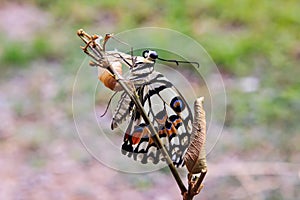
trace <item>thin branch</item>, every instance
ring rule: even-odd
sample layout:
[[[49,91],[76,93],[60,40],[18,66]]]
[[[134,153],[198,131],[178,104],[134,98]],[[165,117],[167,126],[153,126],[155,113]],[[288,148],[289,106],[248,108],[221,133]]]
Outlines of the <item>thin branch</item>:
[[[120,85],[129,96],[134,103],[136,107],[140,112],[146,124],[149,124],[149,128],[150,132],[154,135],[154,140],[160,150],[161,150],[162,154],[166,160],[167,164],[179,187],[183,196],[187,191],[187,190],[181,179],[179,174],[173,163],[173,162],[169,155],[158,134],[150,120],[147,115],[139,99],[134,87],[130,87],[129,82],[125,81],[122,81],[123,79],[119,73],[114,69],[109,61],[106,57],[101,54],[101,50],[105,50],[105,44],[111,35],[106,35],[102,48],[98,48],[99,44],[95,41],[99,36],[91,36],[86,33],[81,29],[76,33],[83,41],[87,45],[82,48],[85,53],[94,59],[97,63],[91,63],[95,66],[97,66],[108,69],[112,74]],[[87,50],[90,49],[94,54],[91,53]]]
[[[161,150],[164,157],[165,158],[169,168],[177,183],[180,189],[182,194],[183,194],[188,191],[187,190],[181,179],[179,174],[172,161],[165,147],[162,143],[160,138],[158,134],[150,120],[145,111],[140,101],[136,92],[134,90],[133,94],[132,92],[128,87],[126,82],[120,81],[120,77],[118,77],[118,73],[116,73],[115,69],[111,67],[111,64],[109,67],[114,76],[115,75],[118,82],[124,90],[129,96],[132,100],[137,108],[140,112],[146,124],[149,124],[149,128],[151,133],[154,134],[154,138],[156,143]]]

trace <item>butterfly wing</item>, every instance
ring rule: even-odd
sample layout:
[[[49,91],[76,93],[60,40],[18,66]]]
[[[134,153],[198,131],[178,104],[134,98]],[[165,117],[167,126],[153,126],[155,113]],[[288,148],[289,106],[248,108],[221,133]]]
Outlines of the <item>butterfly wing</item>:
[[[168,151],[173,162],[177,167],[183,165],[183,161],[182,157],[187,149],[190,140],[190,136],[192,128],[192,117],[191,110],[181,94],[169,80],[160,73],[152,70],[151,72],[144,76],[142,85],[140,76],[135,76],[131,77],[131,80],[138,83],[136,90],[140,98],[142,104],[148,116],[158,133],[160,138]],[[130,157],[131,157],[144,163],[151,161],[155,164],[164,159],[159,148],[154,141],[153,136],[148,127],[142,118],[138,110],[133,109],[133,113],[129,124],[124,136],[122,148],[122,152]]]
[[[120,99],[114,112],[112,121],[111,126],[112,130],[116,128],[122,123],[125,121],[131,116],[133,108],[135,107],[133,102],[130,98],[128,94],[124,91],[121,95]],[[135,88],[140,88],[144,83],[149,74],[151,74],[153,70],[154,62],[152,63],[145,63],[145,59],[143,57],[137,56],[135,58],[139,63],[136,64],[140,67],[133,67],[131,71],[129,77],[127,77],[127,80],[131,81],[134,85]],[[129,59],[127,54],[122,54],[122,57],[127,61],[123,64],[128,65],[128,67],[131,67],[130,59]]]
[[[134,106],[134,104],[131,100],[128,94],[124,92],[121,95],[114,113],[111,125],[111,128],[112,130],[116,128],[125,121],[126,121],[131,114]]]

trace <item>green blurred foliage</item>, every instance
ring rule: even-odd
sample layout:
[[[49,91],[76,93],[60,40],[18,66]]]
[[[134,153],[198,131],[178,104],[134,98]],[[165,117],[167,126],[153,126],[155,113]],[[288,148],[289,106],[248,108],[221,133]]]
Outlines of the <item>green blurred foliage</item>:
[[[74,71],[73,66],[82,55],[78,47],[80,43],[76,35],[76,29],[83,28],[90,32],[100,29],[104,33],[111,30],[115,32],[143,26],[151,26],[166,27],[177,30],[194,38],[202,44],[216,63],[223,74],[233,80],[250,76],[259,79],[259,86],[257,90],[252,92],[247,92],[234,88],[228,88],[227,92],[229,101],[228,106],[227,126],[250,128],[254,126],[259,126],[278,129],[291,134],[296,133],[299,128],[300,99],[300,82],[298,76],[300,72],[299,64],[300,58],[300,2],[296,0],[281,1],[257,0],[246,0],[240,1],[236,0],[224,1],[220,0],[186,1],[168,1],[164,0],[146,1],[113,1],[109,0],[57,1],[29,0],[31,4],[50,14],[53,18],[53,23],[29,43],[19,41],[7,42],[3,36],[1,62],[5,63],[4,68],[10,66],[25,66],[37,59],[49,61],[55,61],[65,66],[66,72]]]
[[[300,2],[296,0],[283,1],[253,0],[236,1],[238,0],[224,1],[219,0],[209,1],[205,0],[200,2],[195,0],[189,1],[141,1],[135,0],[130,2],[124,1],[97,0],[89,1],[53,1],[33,0],[29,2],[54,16],[54,22],[48,30],[42,33],[29,44],[16,41],[3,43],[4,51],[1,56],[1,60],[6,66],[13,65],[25,66],[32,60],[41,59],[62,62],[69,70],[73,64],[72,58],[76,58],[81,55],[77,47],[78,43],[75,33],[78,28],[93,29],[100,29],[105,32],[106,27],[96,27],[111,22],[115,32],[142,26],[155,26],[168,27],[190,35],[201,43],[207,50],[222,72],[234,78],[250,76],[258,77],[260,84],[258,90],[252,93],[246,94],[242,91],[228,89],[229,104],[228,108],[229,116],[226,122],[228,126],[240,126],[265,125],[290,129],[298,126],[299,100],[299,79],[297,75],[300,74],[299,66],[300,54],[300,17],[299,13]]]
[[[32,152],[32,157],[27,158],[33,167],[40,168],[47,164],[47,160],[43,156],[44,152],[40,153],[54,137],[62,137],[62,133],[66,134],[68,128],[73,127],[71,100],[73,78],[84,56],[79,46],[83,45],[76,34],[77,29],[84,28],[87,32],[102,34],[109,32],[119,32],[133,28],[152,26],[170,28],[188,35],[198,41],[208,52],[217,65],[224,78],[228,100],[226,122],[228,142],[223,140],[219,152],[220,157],[231,151],[242,156],[245,160],[254,158],[265,161],[264,159],[294,162],[300,157],[295,153],[300,151],[299,142],[300,116],[300,78],[300,0],[273,1],[267,0],[193,0],[185,1],[175,0],[171,1],[163,0],[143,1],[135,0],[131,1],[111,0],[85,0],[61,1],[31,0],[25,1],[15,0],[20,4],[30,4],[48,14],[51,20],[44,30],[40,30],[26,40],[7,37],[1,31],[0,40],[0,59],[1,81],[5,82],[11,76],[17,75],[15,83],[22,83],[22,78],[30,74],[31,82],[30,91],[20,98],[14,99],[14,115],[21,119],[35,115],[39,121],[45,115],[48,119],[52,113],[41,114],[47,105],[60,111],[69,118],[71,122],[60,120],[61,124],[55,124],[45,128],[45,124],[36,125],[36,121],[23,129],[21,135],[29,138],[21,138],[24,144],[28,143],[27,151]],[[220,188],[229,185],[238,185],[237,180],[229,178],[219,179],[217,185],[210,188],[210,193],[219,194],[221,199],[227,195],[226,189]],[[54,88],[56,92],[45,105],[45,101],[38,89],[42,88],[47,78],[59,84],[59,88]],[[252,77],[258,80],[258,87],[252,91],[245,91],[240,86],[240,79]],[[141,190],[146,190],[151,187],[153,183],[135,177],[133,185]],[[273,189],[264,199],[284,199],[281,192]],[[81,155],[76,151],[73,156],[85,163],[90,157]],[[94,82],[87,81],[80,84],[81,88],[94,88]],[[213,156],[218,157],[218,146],[213,151]],[[39,137],[28,135],[35,131],[39,133]],[[172,55],[161,52],[162,57],[172,57]],[[160,171],[166,174],[169,170],[165,168]],[[87,108],[80,107],[82,113]],[[298,196],[296,192],[290,196]],[[0,6],[9,0],[4,0]],[[84,92],[80,95],[85,96]]]
[[[29,52],[25,51],[24,45],[18,42],[13,42],[4,46],[5,51],[2,53],[1,58],[3,65],[1,66],[6,67],[5,64],[23,65],[31,60],[30,57],[31,56]]]

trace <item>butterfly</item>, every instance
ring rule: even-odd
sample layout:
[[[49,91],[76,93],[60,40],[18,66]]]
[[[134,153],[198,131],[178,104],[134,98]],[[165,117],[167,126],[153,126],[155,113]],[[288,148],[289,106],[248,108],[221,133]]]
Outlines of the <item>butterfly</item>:
[[[142,56],[135,56],[131,55],[116,51],[106,51],[105,45],[111,37],[122,43],[129,45],[115,38],[110,34],[106,34],[104,38],[97,35],[89,35],[81,29],[76,32],[86,45],[81,49],[88,55],[93,58],[89,65],[98,67],[98,78],[107,87],[114,91],[123,91],[116,78],[116,73],[122,73],[122,63],[130,67],[130,72],[126,80],[131,85],[133,90],[137,95],[150,121],[146,122],[130,97],[125,91],[122,93],[112,118],[111,128],[115,129],[122,123],[129,120],[128,125],[125,131],[122,146],[122,153],[144,163],[152,162],[155,164],[165,159],[158,144],[155,142],[153,133],[149,129],[149,122],[153,125],[175,166],[178,167],[184,165],[183,157],[190,142],[193,121],[191,111],[185,99],[172,83],[160,72],[155,71],[154,66],[157,59],[164,61],[179,63],[191,63],[199,65],[198,63],[194,62],[171,60],[166,60],[158,57],[158,55],[155,51],[147,50],[143,52]],[[113,67],[115,72],[111,71]]]
[[[158,56],[157,52],[150,50],[145,50],[141,56],[137,56],[130,65],[130,72],[127,79],[132,83],[142,105],[150,121],[154,126],[160,138],[175,166],[179,167],[184,165],[183,157],[190,142],[190,138],[192,129],[192,113],[190,108],[183,96],[171,82],[161,73],[155,70],[154,66]],[[161,161],[166,161],[154,139],[154,135],[149,131],[149,125],[143,119],[141,114],[127,93],[123,92],[119,100],[112,119],[111,128],[114,129],[124,122],[130,120],[124,134],[122,149],[122,153],[127,156],[139,161],[144,164],[151,162],[155,164]],[[128,65],[129,63],[124,59]]]

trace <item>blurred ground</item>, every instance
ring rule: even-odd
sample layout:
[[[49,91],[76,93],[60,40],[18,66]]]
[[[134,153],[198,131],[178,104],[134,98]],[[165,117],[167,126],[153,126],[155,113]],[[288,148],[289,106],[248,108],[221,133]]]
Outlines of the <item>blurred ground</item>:
[[[92,33],[101,27],[102,33],[115,32],[142,26],[158,26],[171,28],[192,36],[205,47],[218,66],[223,76],[228,98],[226,122],[221,139],[208,157],[209,172],[205,180],[205,188],[196,199],[280,199],[291,200],[300,198],[300,136],[299,132],[300,94],[299,68],[300,50],[300,6],[298,1],[195,1],[184,2],[178,1],[135,1],[131,3],[119,1],[51,1],[32,0],[28,1],[0,1],[0,78],[0,176],[1,182],[0,199],[178,199],[180,195],[176,184],[167,170],[162,170],[144,175],[120,173],[104,166],[92,158],[85,150],[78,140],[73,121],[71,102],[72,88],[76,72],[84,57],[79,48],[80,42],[75,34],[77,29],[82,28]]]

